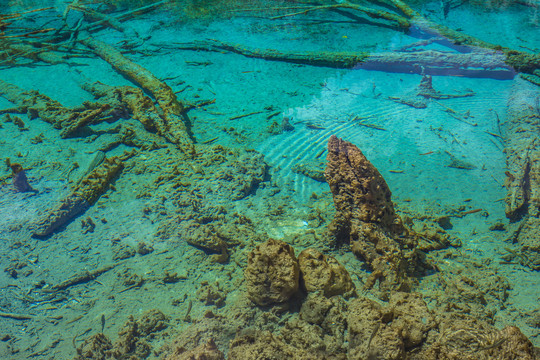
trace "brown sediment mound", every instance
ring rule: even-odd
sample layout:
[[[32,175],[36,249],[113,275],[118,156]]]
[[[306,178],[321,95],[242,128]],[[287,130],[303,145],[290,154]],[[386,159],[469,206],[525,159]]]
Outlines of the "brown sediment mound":
[[[101,333],[92,336],[85,340],[82,345],[77,348],[77,354],[73,360],[92,360],[127,359],[145,359],[150,355],[152,348],[146,340],[151,338],[158,332],[167,327],[167,317],[159,310],[153,309],[144,313],[140,320],[136,320],[130,316],[128,320],[119,333],[116,341],[113,344],[108,337]]]
[[[170,354],[163,359],[166,360],[225,360],[224,354],[217,347],[214,341],[211,339],[204,343],[191,350],[181,349],[177,349],[175,353]]]
[[[337,295],[353,295],[355,287],[347,271],[334,257],[325,255],[316,249],[308,248],[299,254],[298,259],[300,270],[302,276],[301,283],[307,292],[312,292],[321,291],[327,297],[331,297]]]
[[[259,305],[273,305],[287,302],[300,288],[308,293],[319,293],[328,298],[338,295],[349,297],[354,295],[355,287],[347,270],[335,258],[326,255],[315,249],[309,248],[301,252],[297,260],[295,256],[294,250],[291,246],[280,240],[269,239],[248,254],[248,263],[245,274],[248,295],[249,299]]]
[[[293,248],[289,245],[279,240],[270,239],[259,246],[248,255],[248,263],[245,274],[248,296],[255,303],[262,306],[267,305],[286,302],[296,293],[299,287],[299,278],[300,274],[299,267]]]
[[[328,229],[336,244],[349,243],[353,253],[367,262],[373,272],[366,286],[370,289],[378,279],[380,289],[384,292],[392,290],[405,291],[410,290],[411,281],[407,274],[408,268],[414,267],[415,249],[417,242],[415,238],[409,235],[400,218],[396,213],[391,198],[391,191],[378,170],[371,164],[357,147],[346,141],[333,136],[328,141],[328,162],[325,174],[333,196],[336,212],[334,219]]]
[[[318,359],[323,360],[323,358],[294,347],[284,342],[280,336],[277,336],[267,331],[260,331],[238,336],[231,341],[228,360],[263,359],[283,359],[306,360],[314,360]]]
[[[282,316],[283,326],[267,321],[274,316],[265,311],[253,310],[239,322],[238,315],[246,311],[242,304],[234,306],[227,312],[228,316],[206,316],[178,335],[166,360],[186,359],[187,354],[198,354],[208,350],[217,359],[223,359],[221,351],[229,353],[227,359],[324,359],[328,360],[369,359],[391,360],[406,359],[424,360],[443,359],[489,360],[534,359],[534,349],[530,341],[515,326],[508,326],[500,330],[474,315],[462,314],[439,308],[430,310],[419,293],[394,292],[386,304],[366,297],[357,298],[348,302],[339,295],[329,298],[316,293],[310,293],[303,303],[299,313],[291,316],[286,321]],[[219,349],[214,346],[214,339]]]

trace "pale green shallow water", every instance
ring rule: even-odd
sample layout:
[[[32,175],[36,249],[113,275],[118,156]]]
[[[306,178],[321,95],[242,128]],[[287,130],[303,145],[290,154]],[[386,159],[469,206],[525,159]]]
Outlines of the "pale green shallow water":
[[[213,144],[235,149],[253,149],[264,157],[268,173],[244,194],[235,199],[224,183],[206,184],[207,178],[188,177],[210,193],[201,195],[200,209],[222,207],[250,218],[259,234],[279,239],[324,229],[334,214],[328,185],[293,171],[296,165],[308,163],[323,170],[327,139],[334,134],[358,146],[384,177],[393,192],[393,200],[401,214],[444,214],[477,209],[483,210],[454,220],[449,233],[463,243],[446,265],[458,269],[465,259],[489,266],[513,286],[504,306],[496,306],[493,315],[495,326],[516,325],[539,348],[540,324],[530,320],[539,313],[540,274],[518,264],[500,264],[512,230],[504,211],[506,161],[497,121],[505,121],[509,96],[519,88],[532,85],[507,68],[467,71],[428,68],[434,89],[445,94],[475,93],[471,96],[425,101],[425,108],[415,108],[390,99],[407,97],[419,89],[422,63],[404,69],[392,64],[370,68],[360,66],[344,69],[251,58],[225,51],[210,52],[178,49],[188,43],[211,39],[253,48],[295,52],[319,51],[380,53],[431,50],[457,53],[446,41],[426,41],[430,36],[413,27],[408,33],[348,10],[320,10],[303,15],[271,20],[278,12],[267,8],[306,6],[297,1],[265,1],[222,2],[194,1],[165,3],[148,12],[135,14],[122,22],[128,29],[124,33],[105,27],[91,30],[94,37],[111,45],[167,83],[180,98],[195,106],[188,113],[193,139],[199,144]],[[129,316],[139,317],[148,309],[158,309],[170,318],[168,330],[150,341],[155,352],[190,324],[184,316],[188,310],[192,319],[201,318],[208,309],[225,313],[243,298],[242,278],[247,254],[256,243],[251,242],[230,250],[231,259],[223,265],[210,260],[209,253],[186,243],[181,232],[170,226],[171,219],[190,216],[179,203],[183,195],[165,175],[171,175],[174,159],[166,150],[140,151],[98,203],[44,240],[31,237],[31,226],[68,194],[103,144],[114,142],[114,129],[121,124],[145,131],[131,116],[90,126],[91,131],[64,140],[52,125],[24,114],[19,115],[25,125],[21,127],[0,115],[0,156],[22,164],[35,193],[18,193],[13,189],[9,167],[1,166],[0,213],[0,279],[0,312],[29,315],[30,319],[0,318],[0,359],[67,359],[75,356],[74,344],[101,330],[101,317],[105,316],[104,333],[113,339]],[[51,65],[5,49],[6,41],[30,41],[29,31],[62,28],[67,1],[32,2],[3,0],[0,13],[7,14],[51,6],[36,12],[5,19],[1,43],[0,79],[26,90],[36,90],[70,108],[95,99],[80,84],[97,81],[114,86],[135,85],[81,45],[62,47],[63,62]],[[461,3],[454,1],[414,2],[412,6],[433,21],[503,47],[538,54],[540,47],[538,2]],[[118,261],[119,246],[135,250],[143,242],[155,250],[147,255],[135,254],[98,278],[72,287],[50,301],[38,295],[40,289],[57,284],[74,275]],[[358,288],[368,272],[350,252],[314,242],[292,244],[298,252],[309,246],[319,248],[336,257],[351,273]],[[197,293],[203,281],[218,282],[228,297],[224,309],[200,302]],[[91,0],[85,6],[114,15],[152,3],[126,0],[107,5]],[[88,23],[77,10],[70,10],[64,20],[72,29]],[[451,155],[475,167],[471,171],[449,167]],[[427,295],[436,284],[429,277],[419,282],[417,290]],[[136,275],[145,282],[129,290],[124,278]],[[109,158],[134,147],[122,144],[105,153]],[[182,280],[170,284],[162,280],[164,272],[177,273]],[[194,173],[220,172],[217,164],[205,169],[192,168]],[[56,30],[31,35],[38,44]],[[14,104],[0,96],[0,110],[13,108]],[[83,221],[90,217],[96,228],[88,232]],[[491,225],[504,223],[506,231],[491,231]],[[283,119],[288,117],[291,129],[281,127]],[[321,214],[320,221],[313,220],[314,208]],[[372,126],[357,125],[355,117]],[[210,104],[198,107],[199,100]],[[154,352],[147,358],[160,358]]]

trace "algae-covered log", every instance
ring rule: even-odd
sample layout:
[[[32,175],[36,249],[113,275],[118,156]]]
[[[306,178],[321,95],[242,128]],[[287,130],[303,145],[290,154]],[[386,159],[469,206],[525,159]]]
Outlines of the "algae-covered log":
[[[78,131],[82,128],[92,124],[95,120],[100,118],[105,111],[110,109],[110,105],[104,104],[98,108],[94,110],[89,110],[85,111],[78,116],[76,116],[76,120],[70,122],[62,129],[61,134],[61,138],[67,138],[72,136]]]
[[[190,154],[194,152],[193,140],[191,138],[187,124],[188,120],[186,115],[184,106],[177,98],[173,91],[168,85],[161,81],[145,68],[131,61],[125,57],[117,50],[112,46],[89,36],[80,41],[85,45],[91,49],[100,57],[106,61],[115,69],[120,73],[138,84],[144,89],[151,93],[158,103],[163,113],[163,117],[167,126],[165,136],[173,143],[177,145],[183,151]]]
[[[311,6],[302,7],[300,11],[273,17],[274,19],[303,14],[313,11],[342,9],[353,10],[364,13],[370,17],[390,22],[390,25],[406,31],[414,30],[415,32],[430,36],[443,45],[465,52],[469,52],[471,48],[477,48],[493,50],[505,56],[504,62],[518,72],[532,74],[536,76],[540,76],[540,54],[533,54],[515,50],[496,44],[492,44],[474,37],[429,20],[413,9],[403,1],[399,0],[387,0],[388,5],[393,6],[395,11],[404,15],[400,15],[352,3],[345,0],[338,4],[318,6]]]
[[[513,78],[515,71],[505,63],[505,55],[492,51],[479,51],[465,54],[444,52],[431,50],[424,51],[404,52],[371,53],[367,52],[334,52],[330,51],[290,52],[284,52],[274,49],[250,48],[240,44],[228,43],[215,40],[207,40],[188,43],[177,43],[175,47],[179,49],[201,51],[212,51],[221,52],[226,51],[252,58],[324,67],[349,69],[353,68],[408,73],[417,73],[455,75],[460,75],[474,77],[489,77],[501,79]]]
[[[27,91],[7,82],[0,80],[0,95],[14,104],[18,112],[23,113],[27,113],[30,118],[36,118],[38,117],[47,122],[54,125],[58,123],[60,119],[69,117],[72,114],[70,110],[57,101],[52,99],[45,95],[33,90]]]
[[[371,287],[378,279],[380,289],[385,292],[393,290],[402,291],[410,291],[411,282],[407,273],[407,269],[413,267],[414,253],[417,242],[414,237],[410,237],[400,218],[396,213],[391,198],[391,191],[380,173],[366,158],[358,148],[350,143],[333,136],[328,141],[327,167],[325,172],[326,178],[333,196],[336,212],[334,219],[329,226],[329,231],[338,243],[350,244],[353,253],[366,261],[373,271],[366,287]]]
[[[509,98],[508,105],[507,119],[502,125],[505,142],[505,151],[508,169],[506,183],[508,191],[505,201],[507,217],[513,220],[517,220],[525,215],[540,216],[540,91],[534,86],[518,78],[514,85],[514,90]]]
[[[116,156],[107,159],[86,176],[73,190],[70,194],[60,202],[60,205],[53,210],[44,218],[36,223],[33,231],[33,235],[39,237],[45,237],[51,234],[61,227],[66,225],[76,217],[84,212],[91,206],[96,203],[100,196],[104,194],[113,180],[120,172],[124,166],[123,161],[128,157],[133,155],[133,153],[128,153],[121,157]]]
[[[507,194],[505,199],[506,205],[505,211],[508,218],[515,222],[522,221],[519,225],[517,230],[513,236],[513,241],[519,245],[520,249],[515,255],[521,264],[540,271],[540,106],[540,92],[537,87],[521,79],[517,79],[508,103],[507,119],[502,125],[505,142],[505,150],[507,165],[506,180]]]
[[[156,132],[160,135],[166,137],[168,129],[164,119],[160,116],[158,110],[151,99],[143,93],[143,91],[139,88],[128,86],[113,87],[99,82],[95,82],[91,84],[83,84],[83,89],[88,91],[101,100],[106,103],[113,103],[117,101],[125,105],[135,119],[142,123],[146,130]]]
[[[39,118],[46,122],[51,124],[57,129],[61,129],[61,138],[73,137],[77,131],[86,126],[97,123],[115,116],[114,114],[122,112],[122,110],[106,104],[85,102],[82,107],[70,108],[64,106],[59,102],[50,98],[49,97],[34,90],[27,91],[7,82],[0,80],[0,95],[14,104],[16,112],[25,113],[32,119]]]

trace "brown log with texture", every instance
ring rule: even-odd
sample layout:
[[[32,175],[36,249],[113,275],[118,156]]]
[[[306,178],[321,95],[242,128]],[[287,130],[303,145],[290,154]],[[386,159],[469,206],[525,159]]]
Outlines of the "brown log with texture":
[[[149,71],[140,65],[133,62],[123,56],[121,52],[117,50],[112,46],[88,36],[88,37],[80,41],[86,46],[94,51],[94,53],[106,61],[117,71],[138,84],[155,98],[163,112],[163,117],[167,126],[167,130],[164,136],[171,142],[175,144],[184,152],[190,154],[194,154],[194,145],[188,129],[184,105],[179,101],[171,88],[165,83],[161,81]]]
[[[520,79],[515,81],[514,88],[508,102],[507,120],[500,126],[504,136],[507,167],[505,184],[507,189],[507,194],[505,198],[506,206],[506,216],[513,222],[522,221],[513,236],[513,241],[521,247],[517,254],[519,263],[535,270],[540,270],[540,92],[537,87]]]
[[[328,162],[325,175],[333,195],[336,212],[334,219],[329,226],[329,231],[338,243],[349,243],[354,254],[366,261],[373,271],[365,287],[372,287],[377,279],[380,287],[383,292],[393,290],[406,291],[410,290],[410,280],[407,275],[409,258],[413,256],[416,245],[416,239],[410,237],[400,218],[396,213],[391,198],[391,191],[378,170],[371,164],[357,147],[350,143],[333,136],[328,141]]]

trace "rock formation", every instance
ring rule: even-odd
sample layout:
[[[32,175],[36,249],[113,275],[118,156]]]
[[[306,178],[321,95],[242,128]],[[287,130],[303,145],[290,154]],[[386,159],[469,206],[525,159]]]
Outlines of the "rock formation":
[[[396,213],[391,198],[391,191],[380,173],[366,158],[358,148],[350,143],[333,136],[328,141],[328,162],[325,174],[333,196],[336,213],[333,221],[329,226],[329,231],[336,244],[350,244],[353,253],[365,261],[373,271],[365,287],[371,288],[378,279],[380,289],[384,292],[391,290],[409,291],[410,287],[410,280],[407,275],[407,268],[413,264],[411,260],[415,255],[416,240],[410,237],[400,218]]]
[[[284,242],[279,240],[270,239],[259,246],[248,255],[248,263],[245,273],[245,277],[247,285],[248,297],[254,302],[259,305],[268,305],[285,302],[291,298],[297,291],[299,287],[299,266],[292,247]]]

